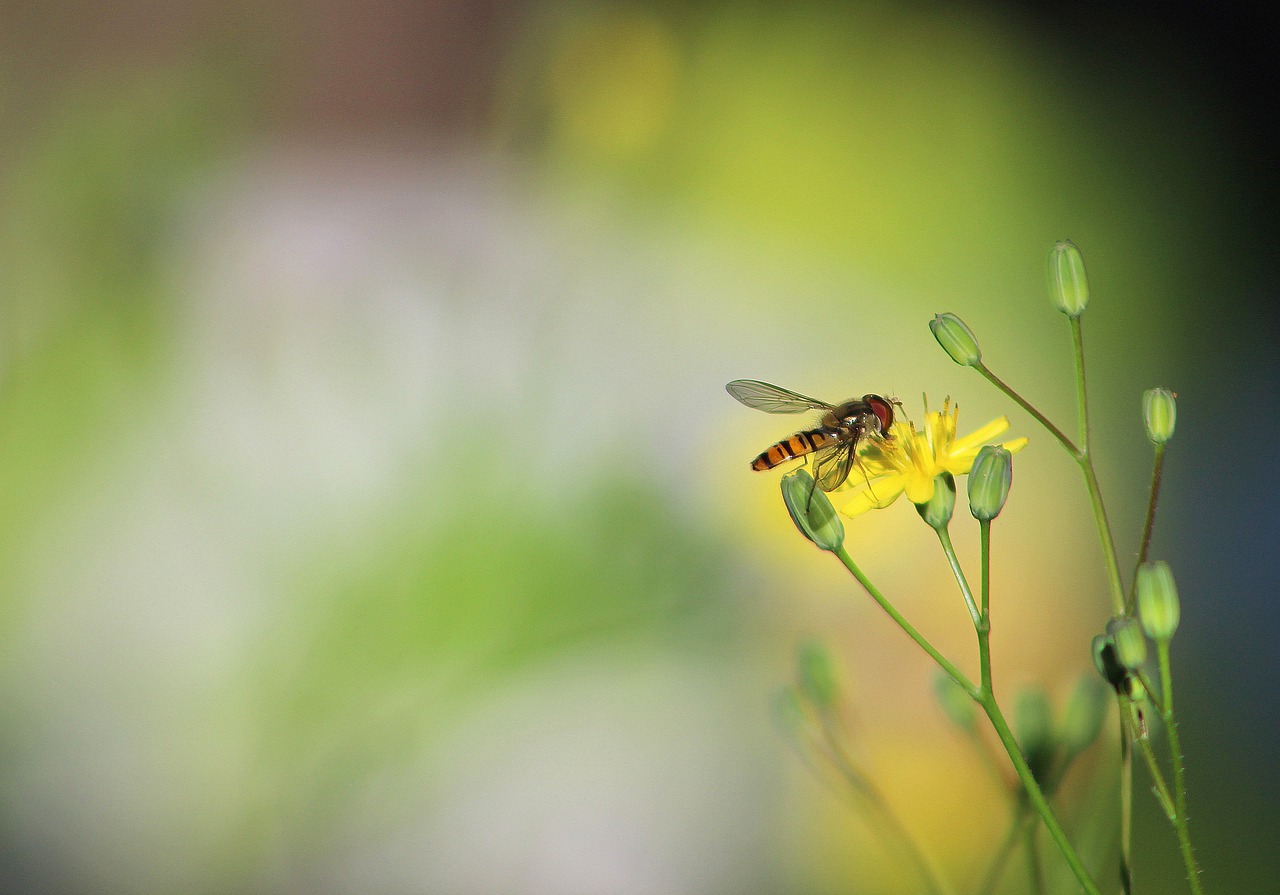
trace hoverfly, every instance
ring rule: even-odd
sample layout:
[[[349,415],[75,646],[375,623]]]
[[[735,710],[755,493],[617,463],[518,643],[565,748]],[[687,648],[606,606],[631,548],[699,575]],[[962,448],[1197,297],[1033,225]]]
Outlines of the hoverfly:
[[[734,380],[726,385],[727,392],[744,405],[769,413],[796,413],[819,409],[824,412],[817,427],[799,432],[772,445],[752,461],[751,468],[757,471],[772,469],[790,460],[814,454],[814,481],[825,492],[833,491],[846,481],[856,461],[858,444],[867,434],[889,439],[897,401],[872,394],[835,405],[799,394],[772,384],[754,380]]]

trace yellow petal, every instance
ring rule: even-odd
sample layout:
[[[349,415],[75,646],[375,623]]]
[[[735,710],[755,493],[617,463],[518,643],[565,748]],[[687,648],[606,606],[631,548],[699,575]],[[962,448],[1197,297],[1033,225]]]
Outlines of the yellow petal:
[[[856,492],[842,505],[838,506],[839,513],[852,517],[860,515],[872,509],[878,509],[890,506],[902,492],[904,485],[903,477],[899,477],[877,482],[874,487],[867,486]]]
[[[962,453],[972,448],[976,448],[1007,430],[1010,425],[1008,418],[1002,416],[964,437],[953,442],[951,448],[951,454]]]
[[[1028,437],[1022,437],[1006,442],[1001,445],[1012,453],[1016,453],[1026,447],[1029,442]]]
[[[933,477],[920,474],[906,476],[905,490],[907,498],[914,504],[925,503],[933,497],[935,482]]]

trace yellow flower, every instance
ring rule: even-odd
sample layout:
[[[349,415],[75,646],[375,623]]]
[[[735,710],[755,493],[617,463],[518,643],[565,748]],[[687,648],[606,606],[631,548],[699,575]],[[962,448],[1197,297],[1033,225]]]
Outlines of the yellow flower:
[[[857,516],[869,510],[887,507],[904,493],[913,504],[925,503],[933,497],[935,477],[945,471],[957,476],[969,473],[980,448],[984,444],[1007,430],[1010,424],[1007,418],[1002,416],[962,438],[956,439],[957,407],[952,407],[948,398],[941,411],[927,412],[923,431],[918,431],[910,420],[896,420],[891,428],[891,438],[869,438],[860,452],[859,463],[842,487],[830,495],[838,510],[848,516]],[[1003,447],[1015,453],[1027,445],[1028,439],[1024,437],[1003,443]]]

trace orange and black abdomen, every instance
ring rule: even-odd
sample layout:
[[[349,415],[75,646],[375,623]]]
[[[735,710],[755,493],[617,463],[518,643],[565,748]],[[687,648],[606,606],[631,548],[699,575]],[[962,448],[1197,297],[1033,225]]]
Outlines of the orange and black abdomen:
[[[821,428],[798,433],[773,445],[752,461],[752,470],[759,471],[773,469],[783,463],[806,455],[831,444],[838,439],[838,434],[831,429]]]

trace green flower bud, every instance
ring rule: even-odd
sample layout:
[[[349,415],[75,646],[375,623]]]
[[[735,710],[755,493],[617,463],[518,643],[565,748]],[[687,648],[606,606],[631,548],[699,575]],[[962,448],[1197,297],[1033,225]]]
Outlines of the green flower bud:
[[[953,476],[947,472],[943,472],[934,478],[934,493],[930,500],[921,504],[916,504],[916,509],[924,521],[937,531],[946,529],[952,517],[956,496],[956,488]]]
[[[829,710],[835,703],[839,689],[834,662],[824,645],[816,641],[812,641],[803,645],[797,653],[797,663],[798,690],[814,707],[823,712]]]
[[[1114,646],[1116,661],[1126,669],[1133,670],[1141,668],[1147,657],[1147,643],[1140,624],[1136,618],[1126,618],[1112,619],[1107,626],[1107,633]]]
[[[952,723],[964,730],[970,730],[974,728],[976,713],[974,701],[967,692],[946,673],[940,670],[936,673],[934,683],[935,693],[942,709]]]
[[[968,500],[971,514],[981,521],[989,521],[999,515],[1007,498],[1012,478],[1012,464],[1010,451],[999,445],[987,445],[981,448],[969,474],[968,483]]]
[[[1031,687],[1018,694],[1013,713],[1014,728],[1017,740],[1037,781],[1043,781],[1051,768],[1056,747],[1053,728],[1052,710],[1045,692],[1040,687]]]
[[[817,488],[815,482],[806,470],[801,469],[781,477],[781,488],[785,504],[792,519],[802,534],[821,549],[835,552],[842,546],[844,538],[843,524],[826,494]]]
[[[974,334],[960,318],[951,313],[937,314],[928,324],[937,342],[957,364],[964,366],[975,366],[981,361],[981,351]]]
[[[1169,566],[1163,561],[1143,564],[1138,570],[1137,587],[1137,601],[1142,627],[1153,640],[1163,643],[1171,640],[1178,627],[1180,619],[1180,604],[1175,582]]]
[[[1083,752],[1095,741],[1103,726],[1110,701],[1107,689],[1099,679],[1085,674],[1079,681],[1066,707],[1062,722],[1060,735],[1063,746],[1068,756],[1073,757]]]
[[[1056,307],[1069,317],[1076,318],[1082,315],[1087,305],[1089,296],[1086,272],[1082,256],[1078,248],[1070,240],[1056,242],[1050,254],[1048,268],[1051,297]]]
[[[1143,393],[1143,413],[1146,430],[1149,438],[1154,444],[1161,445],[1167,443],[1173,436],[1176,423],[1176,394],[1165,388],[1155,388]]]

